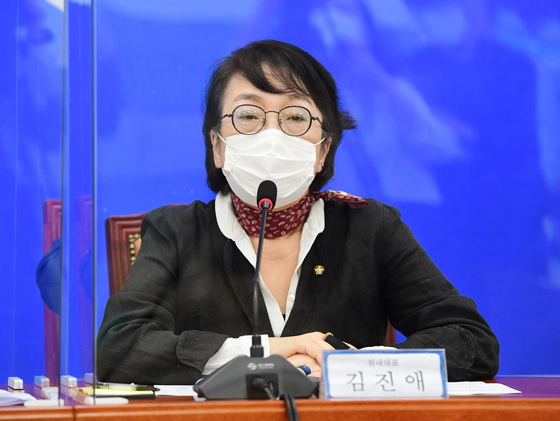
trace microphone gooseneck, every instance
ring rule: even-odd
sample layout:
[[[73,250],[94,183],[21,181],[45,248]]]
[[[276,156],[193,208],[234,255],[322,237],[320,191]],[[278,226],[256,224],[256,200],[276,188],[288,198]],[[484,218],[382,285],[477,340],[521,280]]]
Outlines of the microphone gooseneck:
[[[275,183],[269,180],[264,180],[259,186],[257,193],[257,206],[262,210],[261,219],[261,224],[258,244],[256,256],[256,261],[255,270],[252,282],[253,282],[253,334],[251,352],[251,357],[262,357],[264,354],[264,350],[261,344],[261,339],[258,333],[258,301],[259,291],[258,280],[260,272],[260,268],[264,235],[266,225],[267,213],[274,208],[277,196],[277,187]]]
[[[203,397],[209,400],[220,399],[276,399],[280,397],[286,401],[286,406],[290,420],[297,420],[297,411],[294,398],[308,398],[317,392],[317,384],[309,378],[282,356],[275,354],[265,358],[260,336],[258,332],[258,307],[259,285],[258,281],[267,214],[275,205],[277,192],[275,183],[268,181],[263,181],[259,187],[257,197],[257,205],[262,211],[261,228],[257,250],[255,269],[253,280],[253,333],[250,357],[243,355],[238,356],[221,367],[195,385],[194,389],[199,397]]]

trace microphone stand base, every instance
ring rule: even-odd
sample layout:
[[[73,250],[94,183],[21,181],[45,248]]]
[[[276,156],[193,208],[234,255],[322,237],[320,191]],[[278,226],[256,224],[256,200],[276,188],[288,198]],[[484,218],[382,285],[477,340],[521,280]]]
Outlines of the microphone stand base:
[[[203,397],[209,400],[234,400],[257,399],[270,399],[264,391],[252,386],[253,378],[261,378],[269,385],[273,395],[277,397],[283,394],[289,394],[296,398],[308,398],[315,394],[317,389],[317,384],[302,373],[282,356],[278,355],[263,358],[242,356],[237,357],[210,375],[201,380],[194,388],[199,397]]]

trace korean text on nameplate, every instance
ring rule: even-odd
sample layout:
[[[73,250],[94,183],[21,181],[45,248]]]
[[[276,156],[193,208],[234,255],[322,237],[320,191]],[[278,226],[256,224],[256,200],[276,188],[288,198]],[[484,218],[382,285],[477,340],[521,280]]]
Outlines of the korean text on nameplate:
[[[323,351],[323,375],[321,391],[322,396],[327,399],[376,399],[399,398],[440,398],[448,396],[445,354],[443,349],[424,350],[409,350]]]

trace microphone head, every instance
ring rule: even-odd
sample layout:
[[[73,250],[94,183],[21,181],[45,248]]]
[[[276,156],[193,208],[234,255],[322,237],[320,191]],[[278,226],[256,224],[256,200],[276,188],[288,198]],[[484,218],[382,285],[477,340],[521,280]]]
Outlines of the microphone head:
[[[268,211],[271,211],[275,205],[277,197],[277,187],[275,183],[269,180],[264,180],[259,186],[257,192],[257,204],[260,210],[263,210],[264,207],[267,207]]]

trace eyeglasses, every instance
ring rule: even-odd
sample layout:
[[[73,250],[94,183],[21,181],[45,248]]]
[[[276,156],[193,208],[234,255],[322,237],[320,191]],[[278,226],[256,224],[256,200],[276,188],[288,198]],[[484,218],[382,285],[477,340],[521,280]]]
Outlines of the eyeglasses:
[[[231,117],[233,126],[240,134],[251,135],[258,133],[265,125],[267,120],[266,116],[269,112],[278,114],[278,125],[283,132],[291,136],[301,136],[308,132],[314,119],[322,125],[321,120],[317,117],[313,117],[307,108],[299,106],[290,106],[283,108],[279,111],[267,111],[256,105],[243,104],[236,107],[231,114],[227,114],[223,116],[217,121],[216,126],[223,119],[227,117]]]

